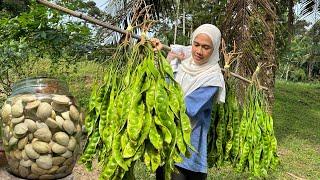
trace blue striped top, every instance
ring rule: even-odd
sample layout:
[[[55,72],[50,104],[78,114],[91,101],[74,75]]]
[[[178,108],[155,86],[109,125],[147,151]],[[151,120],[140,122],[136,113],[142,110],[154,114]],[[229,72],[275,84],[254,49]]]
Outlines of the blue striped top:
[[[217,93],[219,88],[211,86],[212,87],[201,87],[197,89],[187,96],[185,97],[185,101],[188,115],[190,119],[193,130],[191,136],[191,142],[194,147],[198,152],[191,151],[191,157],[189,158],[183,157],[184,161],[175,165],[192,171],[197,172],[207,173],[207,135],[209,130],[211,118],[211,112],[213,104],[213,100],[215,93]]]

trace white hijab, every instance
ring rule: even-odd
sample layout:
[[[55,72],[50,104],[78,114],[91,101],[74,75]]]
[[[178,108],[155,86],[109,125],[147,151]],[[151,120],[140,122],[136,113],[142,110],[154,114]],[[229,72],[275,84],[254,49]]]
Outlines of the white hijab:
[[[178,69],[175,80],[182,86],[182,88],[186,97],[188,95],[200,87],[216,86],[220,88],[217,95],[216,94],[216,99],[218,103],[225,103],[225,95],[226,93],[225,88],[225,84],[223,75],[222,75],[220,67],[218,63],[219,59],[219,48],[220,44],[221,34],[220,30],[215,26],[210,24],[203,24],[196,29],[193,33],[191,39],[192,44],[196,36],[203,33],[209,36],[212,41],[214,50],[207,63],[200,65],[195,64],[193,60],[192,56],[182,61],[182,62]]]

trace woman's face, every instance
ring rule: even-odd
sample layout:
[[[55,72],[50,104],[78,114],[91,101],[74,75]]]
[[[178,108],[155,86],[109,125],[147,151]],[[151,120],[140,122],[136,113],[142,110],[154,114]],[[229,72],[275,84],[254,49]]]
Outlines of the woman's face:
[[[213,44],[209,36],[205,34],[198,34],[195,38],[192,44],[192,56],[195,63],[195,64],[200,65],[201,65],[208,62],[209,60],[209,58],[213,52],[214,49]]]

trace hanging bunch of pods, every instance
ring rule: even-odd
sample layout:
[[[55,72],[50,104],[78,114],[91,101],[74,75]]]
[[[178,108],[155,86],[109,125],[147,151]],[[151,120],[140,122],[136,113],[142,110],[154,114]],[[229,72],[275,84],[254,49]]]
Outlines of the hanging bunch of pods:
[[[123,45],[119,46],[111,61],[108,72],[104,75],[104,84],[94,87],[89,104],[89,112],[86,118],[85,123],[88,134],[88,141],[80,160],[88,169],[92,169],[92,161],[96,156],[103,167],[100,177],[102,179],[127,179],[134,178],[133,171],[135,163],[140,159],[151,172],[155,172],[158,167],[163,166],[165,170],[165,175],[166,179],[170,179],[171,172],[174,171],[174,164],[182,161],[181,155],[186,156],[190,155],[188,149],[193,149],[190,142],[191,132],[191,127],[189,119],[185,112],[186,108],[183,99],[183,93],[179,85],[174,81],[171,66],[160,52],[154,52],[150,42],[139,43],[132,45]]]
[[[235,89],[236,91],[234,80],[228,78],[227,83],[227,96],[225,104],[216,105],[216,106],[212,112],[212,123],[208,138],[208,157],[209,165],[219,167],[227,163],[232,164],[236,171],[241,172],[247,169],[255,176],[266,176],[269,169],[274,169],[279,162],[276,152],[277,148],[277,142],[274,133],[272,116],[267,109],[267,102],[264,93],[254,83],[248,86],[243,106],[241,106],[237,100]]]

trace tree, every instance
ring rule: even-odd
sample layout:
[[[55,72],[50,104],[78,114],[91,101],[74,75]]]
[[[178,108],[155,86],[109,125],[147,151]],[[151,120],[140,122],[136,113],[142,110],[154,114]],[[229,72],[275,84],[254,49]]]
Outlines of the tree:
[[[158,20],[154,27],[151,30],[154,36],[156,36],[161,39],[167,44],[172,44],[174,40],[173,26],[177,26],[177,43],[182,44],[189,44],[189,37],[194,28],[204,23],[211,23],[215,24],[219,27],[223,20],[225,6],[226,0],[221,1],[213,0],[215,1],[199,0],[192,1],[188,0],[177,1],[157,0],[148,1],[138,0],[130,0],[118,1],[112,0],[114,1],[106,1],[107,5],[106,4],[105,14],[102,18],[110,23],[125,29],[129,23],[134,26],[142,22],[143,18],[137,20],[133,18],[134,14],[142,10],[146,7],[150,7],[149,14],[151,19]],[[98,33],[101,39],[107,39],[111,37],[116,37],[115,43],[120,39],[119,34],[113,33],[106,29],[101,29]],[[134,32],[138,34],[142,31],[139,30]],[[146,11],[142,12],[146,14]]]
[[[0,0],[0,10],[4,10],[3,9],[13,14],[13,16],[15,16],[27,10],[30,3],[28,0]]]
[[[319,75],[319,48],[320,50],[319,41],[319,24],[318,22],[313,25],[311,29],[305,29],[310,24],[303,20],[298,20],[294,25],[294,35],[287,51],[283,55],[279,64],[280,73],[280,77],[284,78],[287,80],[299,81],[310,80],[314,80],[315,76]]]
[[[318,71],[319,72],[314,72],[314,69],[317,63],[318,65],[317,69],[319,70],[320,56],[320,20],[318,20],[312,27],[309,31],[308,34],[311,40],[312,38],[311,44],[310,53],[309,51],[310,56],[308,59],[308,79],[310,80],[313,78],[314,74],[318,74],[319,76],[320,72]]]
[[[240,52],[242,52],[242,57],[238,59],[234,68],[236,72],[245,77],[250,78],[255,71],[258,64],[260,63],[264,64],[264,66],[259,74],[259,77],[261,85],[265,86],[269,89],[268,94],[268,100],[272,103],[274,99],[273,91],[275,82],[276,59],[275,56],[275,27],[276,13],[273,1],[257,1],[237,0],[228,2],[225,21],[222,31],[223,35],[227,42],[235,41]],[[244,97],[244,84],[242,84],[239,93],[239,97]]]
[[[1,84],[0,89],[1,93],[10,94],[12,83],[15,80],[28,76],[26,72],[21,72],[21,68],[25,63],[30,62],[32,59],[47,58],[51,59],[57,65],[61,59],[65,60],[71,63],[87,56],[88,52],[92,52],[95,48],[94,41],[92,38],[91,30],[83,23],[77,21],[65,22],[66,16],[54,10],[51,10],[33,1],[31,1],[28,9],[18,14],[7,10],[7,6],[3,6],[5,10],[0,17],[0,79]],[[75,4],[70,3],[60,2],[71,8],[77,8],[81,10],[85,10],[85,6],[81,4],[83,1],[74,1]]]
[[[273,98],[273,91],[275,75],[275,68],[276,64],[275,55],[275,29],[276,12],[274,2],[264,1],[246,1],[242,0],[230,1],[216,1],[198,0],[190,3],[186,6],[185,10],[187,26],[187,35],[191,33],[194,27],[204,23],[214,23],[221,29],[224,37],[230,45],[234,39],[236,40],[238,47],[245,54],[236,66],[236,71],[246,77],[251,77],[256,68],[257,64],[261,62],[265,63],[265,66],[263,70],[261,80],[264,86],[270,87],[269,96],[271,101]],[[163,24],[161,32],[162,37],[164,36],[169,44],[173,43],[174,35],[171,34],[172,27],[166,25],[171,23],[180,16],[175,14],[171,16],[164,16],[165,13],[160,8],[155,10],[157,10],[158,14],[163,15],[167,24]],[[169,4],[159,3],[156,1],[148,1],[147,4],[160,4],[166,7],[165,9],[174,10],[174,4],[168,3]],[[178,34],[182,37],[184,26],[180,32],[178,27]],[[188,38],[183,38],[183,40],[178,42],[184,44]],[[245,91],[242,88],[242,93]],[[181,1],[182,4],[185,1]]]
[[[291,42],[291,38],[293,33],[293,28],[294,18],[294,14],[293,10],[294,6],[294,0],[288,0],[288,30],[289,34],[288,39],[289,44]]]

